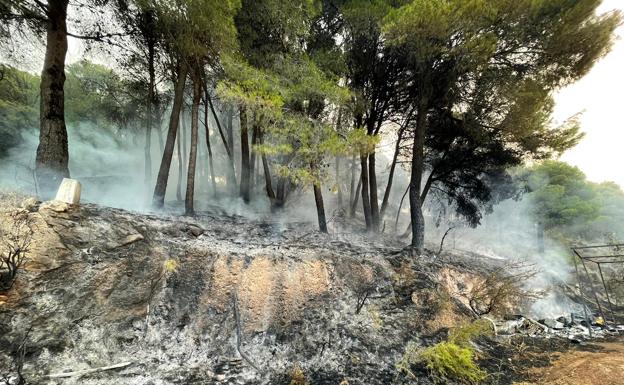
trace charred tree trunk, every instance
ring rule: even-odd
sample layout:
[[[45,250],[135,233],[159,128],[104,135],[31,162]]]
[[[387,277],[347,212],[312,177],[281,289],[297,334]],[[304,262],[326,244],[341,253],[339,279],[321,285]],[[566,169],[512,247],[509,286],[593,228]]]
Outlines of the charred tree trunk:
[[[274,203],[272,207],[273,210],[278,209],[282,209],[285,204],[286,197],[287,179],[282,176],[278,176],[277,181],[276,193],[276,197]]]
[[[318,219],[319,229],[322,233],[328,233],[325,213],[323,200],[321,186],[320,188],[320,183],[314,183],[313,187]]]
[[[204,122],[205,130],[206,142],[208,153],[211,182],[213,190],[214,197],[218,196],[217,195],[217,191],[216,178],[214,170],[213,157],[210,140],[210,134],[208,122],[208,115],[209,101],[207,93],[206,95],[204,109]]]
[[[240,107],[240,119],[241,141],[241,172],[240,191],[240,195],[247,204],[250,200],[250,161],[249,144],[247,114],[245,107]]]
[[[358,181],[357,187],[355,192],[353,201],[350,208],[350,217],[354,219],[356,212],[360,194],[360,192],[362,185],[362,178],[360,177]]]
[[[180,116],[180,111],[183,103],[184,89],[187,73],[187,69],[186,64],[182,63],[179,68],[178,75],[174,91],[174,98],[172,110],[170,118],[168,134],[155,187],[153,199],[153,205],[158,208],[163,207],[169,175],[172,157],[177,134]]]
[[[373,228],[372,218],[371,211],[371,203],[369,193],[369,184],[368,159],[368,155],[361,155],[360,159],[361,165],[361,178],[362,186],[361,191],[363,207],[364,217],[365,217],[366,229],[370,232]]]
[[[388,206],[389,200],[390,195],[393,182],[393,179],[400,150],[400,146],[405,128],[403,126],[399,131],[394,153],[390,169],[386,188],[384,194],[381,207],[380,214],[380,218],[383,219],[385,213]]]
[[[395,234],[398,230],[398,223],[400,215],[401,210],[403,205],[404,200],[409,191],[410,187],[409,185],[408,185],[400,201],[395,220],[394,228]]]
[[[186,215],[194,215],[194,198],[195,178],[197,159],[198,136],[199,122],[199,107],[202,95],[201,82],[201,75],[195,74],[193,81],[193,96],[191,112],[191,134],[190,149],[188,161],[186,190],[185,201],[185,211]]]
[[[356,157],[354,154],[351,161],[351,173],[350,188],[350,192],[349,207],[353,206],[356,199],[357,194],[355,190],[356,189],[355,185],[356,169]]]
[[[40,85],[40,126],[39,143],[36,154],[36,178],[38,186],[38,190],[44,199],[51,198],[60,184],[61,179],[70,175],[68,166],[69,160],[67,131],[64,116],[64,91],[65,75],[64,66],[67,50],[67,29],[66,24],[68,0],[48,0],[46,39],[46,50]]]
[[[412,151],[410,186],[409,196],[410,200],[410,215],[412,227],[412,235],[411,246],[413,254],[421,256],[424,251],[424,233],[425,227],[420,191],[424,166],[424,152],[425,136],[427,128],[428,99],[422,96],[418,106],[417,117],[417,122],[415,130]]]
[[[265,153],[262,153],[261,156],[265,181],[265,186],[268,198],[272,204],[276,198],[275,192],[274,192],[272,184],[272,179],[267,157]],[[264,135],[265,134],[261,133],[259,139],[260,144],[264,144]]]

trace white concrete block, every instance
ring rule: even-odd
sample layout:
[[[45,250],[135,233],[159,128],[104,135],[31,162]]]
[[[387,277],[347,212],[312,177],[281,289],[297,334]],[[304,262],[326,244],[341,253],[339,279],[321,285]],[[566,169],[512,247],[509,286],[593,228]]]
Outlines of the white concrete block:
[[[70,204],[77,204],[80,202],[81,192],[81,184],[77,180],[65,178],[62,181],[57,193],[55,200],[63,202]]]

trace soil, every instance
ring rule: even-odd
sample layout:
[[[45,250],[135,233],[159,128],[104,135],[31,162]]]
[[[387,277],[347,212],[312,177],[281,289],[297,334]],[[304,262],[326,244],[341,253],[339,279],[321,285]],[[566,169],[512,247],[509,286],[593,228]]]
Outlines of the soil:
[[[529,370],[529,381],[515,383],[519,385],[531,385],[535,384],[548,385],[619,385],[624,384],[624,341],[596,343],[581,346],[566,352],[560,352],[548,353],[551,366],[536,368]]]

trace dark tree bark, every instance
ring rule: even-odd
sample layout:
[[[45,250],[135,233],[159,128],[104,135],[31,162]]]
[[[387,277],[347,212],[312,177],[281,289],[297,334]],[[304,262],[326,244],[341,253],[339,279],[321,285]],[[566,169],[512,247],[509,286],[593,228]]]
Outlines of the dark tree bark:
[[[398,130],[398,136],[392,161],[390,169],[386,188],[384,194],[380,211],[380,220],[383,220],[383,218],[387,209],[392,186],[393,182],[394,173],[395,173],[398,156],[400,152],[400,147],[405,129],[405,125]]]
[[[250,161],[249,144],[247,114],[245,107],[240,107],[241,145],[241,172],[240,191],[240,195],[247,204],[250,200]]]
[[[319,229],[321,232],[326,233],[328,232],[327,228],[326,219],[323,200],[321,188],[319,183],[315,183],[313,186],[318,219]]]
[[[231,192],[233,191],[236,184],[236,177],[234,163],[233,140],[231,114],[228,119],[228,139],[226,140],[219,117],[215,109],[206,85],[204,88],[205,93],[205,97],[213,115],[229,161],[228,164],[229,167],[226,175],[227,185]]]
[[[356,198],[357,194],[355,190],[356,189],[355,185],[356,169],[356,155],[353,155],[351,162],[351,173],[350,188],[350,192],[349,207],[352,207]]]
[[[394,229],[395,233],[398,231],[398,223],[400,215],[401,210],[403,205],[404,200],[409,191],[410,187],[409,185],[408,185],[400,201],[400,202],[395,219]]]
[[[211,149],[210,136],[210,132],[208,122],[208,115],[209,101],[208,94],[206,93],[204,109],[204,122],[205,130],[206,142],[208,153],[211,182],[213,190],[213,196],[216,197],[217,195],[217,189],[215,171],[214,173],[213,154]]]
[[[361,180],[362,184],[361,191],[363,205],[363,209],[367,231],[371,231],[373,228],[372,218],[371,211],[371,205],[369,193],[369,183],[368,176],[369,178],[368,165],[368,156],[363,154],[360,158],[361,166]]]
[[[36,154],[36,178],[39,192],[44,200],[52,197],[59,186],[62,178],[70,176],[68,165],[69,160],[67,131],[64,116],[64,89],[65,75],[64,66],[67,50],[67,28],[66,24],[68,0],[48,0],[47,17],[46,52],[41,76],[40,91],[40,128],[39,143]]]
[[[162,208],[164,204],[172,157],[178,129],[181,109],[183,104],[184,88],[188,70],[186,64],[182,63],[178,70],[178,75],[174,91],[174,99],[171,113],[167,138],[160,166],[153,197],[153,205],[157,208]]]
[[[191,112],[191,135],[189,158],[187,170],[187,177],[185,201],[185,211],[186,215],[194,215],[194,196],[195,180],[197,157],[197,152],[199,121],[199,107],[202,95],[201,76],[196,73],[193,80],[193,96]]]
[[[414,255],[421,255],[424,251],[424,233],[425,227],[424,218],[422,210],[421,190],[422,177],[424,166],[424,153],[425,137],[427,126],[428,100],[424,97],[422,97],[418,104],[417,117],[417,122],[415,130],[412,151],[410,186],[409,196],[410,200],[410,213],[412,228],[412,234],[411,247]]]
[[[378,232],[380,228],[380,214],[378,202],[378,196],[376,174],[376,157],[375,152],[368,155],[369,163],[368,161],[369,181],[370,206],[371,214],[371,231]]]
[[[234,152],[234,139],[233,120],[234,112],[232,107],[231,106],[227,108],[227,137],[230,153],[233,154]]]
[[[355,192],[353,201],[350,208],[350,217],[354,219],[359,199],[361,187],[362,187],[362,178],[360,177],[358,181],[357,187]]]
[[[276,198],[275,192],[274,192],[272,184],[272,179],[267,157],[266,154],[262,153],[261,156],[265,181],[265,186],[268,198],[272,204]],[[259,139],[260,144],[264,144],[264,135],[265,134],[261,133]]]

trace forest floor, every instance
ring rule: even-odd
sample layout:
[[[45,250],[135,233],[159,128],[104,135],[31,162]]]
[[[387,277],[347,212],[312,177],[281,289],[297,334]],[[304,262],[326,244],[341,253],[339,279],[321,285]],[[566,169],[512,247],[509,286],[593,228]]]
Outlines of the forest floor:
[[[549,362],[548,366],[533,368],[528,371],[529,381],[517,382],[516,385],[531,385],[535,384],[548,385],[615,385],[624,384],[624,340],[620,339],[619,341],[605,342],[598,342],[585,345],[579,345],[572,349],[561,352],[553,352],[543,353],[541,358]]]

